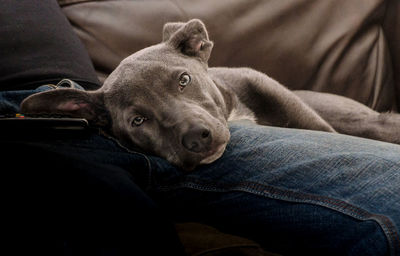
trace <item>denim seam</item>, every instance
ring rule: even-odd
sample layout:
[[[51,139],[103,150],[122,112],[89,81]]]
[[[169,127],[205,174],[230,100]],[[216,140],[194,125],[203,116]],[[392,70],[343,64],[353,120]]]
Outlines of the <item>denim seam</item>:
[[[204,191],[215,192],[237,191],[250,193],[278,200],[281,200],[291,202],[312,204],[328,208],[362,221],[369,220],[375,221],[382,229],[387,239],[391,255],[398,255],[400,252],[400,238],[396,228],[392,222],[387,216],[379,214],[374,214],[344,201],[326,196],[316,195],[281,189],[275,187],[253,182],[244,182],[236,184],[227,185],[223,184],[210,184],[208,181],[205,185],[202,180],[196,179],[185,180],[185,184],[181,183],[166,187],[159,187],[159,191],[169,191],[182,188],[190,188]]]
[[[151,162],[149,158],[144,154],[139,152],[133,151],[126,147],[121,144],[118,140],[113,137],[109,135],[105,132],[101,130],[100,133],[100,135],[112,141],[119,147],[125,151],[130,154],[134,154],[142,156],[146,160],[147,164],[147,174],[148,174],[146,179],[147,181],[144,188],[142,188],[146,191],[150,190],[151,186],[152,168]]]

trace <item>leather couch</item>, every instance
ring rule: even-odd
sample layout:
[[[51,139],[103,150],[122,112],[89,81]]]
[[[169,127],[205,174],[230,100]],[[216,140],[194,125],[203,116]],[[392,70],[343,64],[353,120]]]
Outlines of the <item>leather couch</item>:
[[[63,11],[87,49],[100,79],[104,80],[123,58],[138,50],[161,41],[163,24],[170,21],[186,21],[192,18],[199,18],[203,20],[215,45],[210,60],[210,66],[245,66],[254,68],[267,74],[291,89],[303,89],[335,93],[350,97],[378,111],[396,111],[400,106],[400,17],[400,1],[396,0],[214,0],[167,0],[127,1],[117,0],[99,1],[77,0],[58,0]],[[226,248],[229,240],[233,243],[253,245],[254,252],[242,251],[243,255],[265,255],[254,243],[242,238],[222,239],[218,231],[193,224],[183,225],[177,226],[189,254],[205,253],[201,255],[223,255],[216,252],[203,253],[211,248]],[[192,235],[199,229],[209,233],[211,238],[206,242]]]

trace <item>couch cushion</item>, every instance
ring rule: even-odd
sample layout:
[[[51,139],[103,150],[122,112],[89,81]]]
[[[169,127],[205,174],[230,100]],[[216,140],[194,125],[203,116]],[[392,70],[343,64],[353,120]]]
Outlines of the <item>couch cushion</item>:
[[[77,33],[86,46],[92,59],[100,79],[103,80],[119,63],[122,59],[135,52],[145,47],[161,42],[162,38],[162,30],[163,24],[169,21],[183,20],[187,18],[180,14],[179,8],[169,1],[83,1],[87,3],[75,4],[81,0],[61,0],[64,12],[74,26]]]
[[[191,18],[200,18],[205,22],[215,46],[210,61],[210,66],[246,66],[255,68],[266,73],[292,89],[308,89],[339,94],[353,98],[377,110],[391,110],[396,104],[392,67],[385,34],[382,28],[386,7],[385,0],[327,0],[321,1],[299,0],[270,0],[266,1],[246,0],[207,0],[197,1],[185,0],[163,1],[151,0],[147,1],[93,1],[65,6],[64,12],[74,25],[78,34],[86,45],[97,69],[103,78],[114,69],[121,59],[142,48],[161,41],[161,33],[163,24],[168,21],[185,21]]]
[[[210,226],[198,223],[187,222],[189,223],[180,223],[176,224],[176,229],[187,254],[188,255],[218,256],[230,256],[234,255],[239,256],[278,256],[278,254],[264,251],[260,245],[253,241],[240,237],[220,232],[220,231]]]
[[[398,105],[400,102],[400,14],[400,0],[387,0],[387,4],[385,18],[383,25],[384,31],[387,38],[390,53],[393,66],[393,74],[395,82],[396,92]]]

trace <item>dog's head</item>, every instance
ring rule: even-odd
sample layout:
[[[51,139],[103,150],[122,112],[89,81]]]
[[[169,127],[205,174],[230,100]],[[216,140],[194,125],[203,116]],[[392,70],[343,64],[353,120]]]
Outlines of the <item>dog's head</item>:
[[[227,114],[223,97],[208,74],[208,61],[213,44],[209,39],[205,26],[200,20],[192,20],[186,23],[167,23],[163,30],[163,41],[159,44],[149,47],[137,52],[123,60],[117,68],[113,71],[99,90],[90,92],[73,89],[60,89],[34,94],[23,101],[21,107],[22,113],[53,113],[85,118],[91,123],[105,128],[125,146],[138,148],[142,150],[162,157],[186,170],[190,170],[200,164],[211,163],[221,156],[229,139],[229,132],[226,121]]]

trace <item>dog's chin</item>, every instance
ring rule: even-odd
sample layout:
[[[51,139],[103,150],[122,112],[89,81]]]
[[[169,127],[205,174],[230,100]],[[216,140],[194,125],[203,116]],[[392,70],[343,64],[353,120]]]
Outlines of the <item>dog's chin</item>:
[[[221,144],[217,149],[208,151],[200,161],[186,161],[184,162],[174,163],[186,172],[193,171],[198,165],[209,164],[215,161],[220,158],[223,154],[225,150],[226,146],[226,144]]]
[[[215,161],[220,158],[223,154],[225,150],[226,146],[226,144],[222,144],[215,150],[208,152],[206,157],[201,160],[199,164],[209,164]]]

